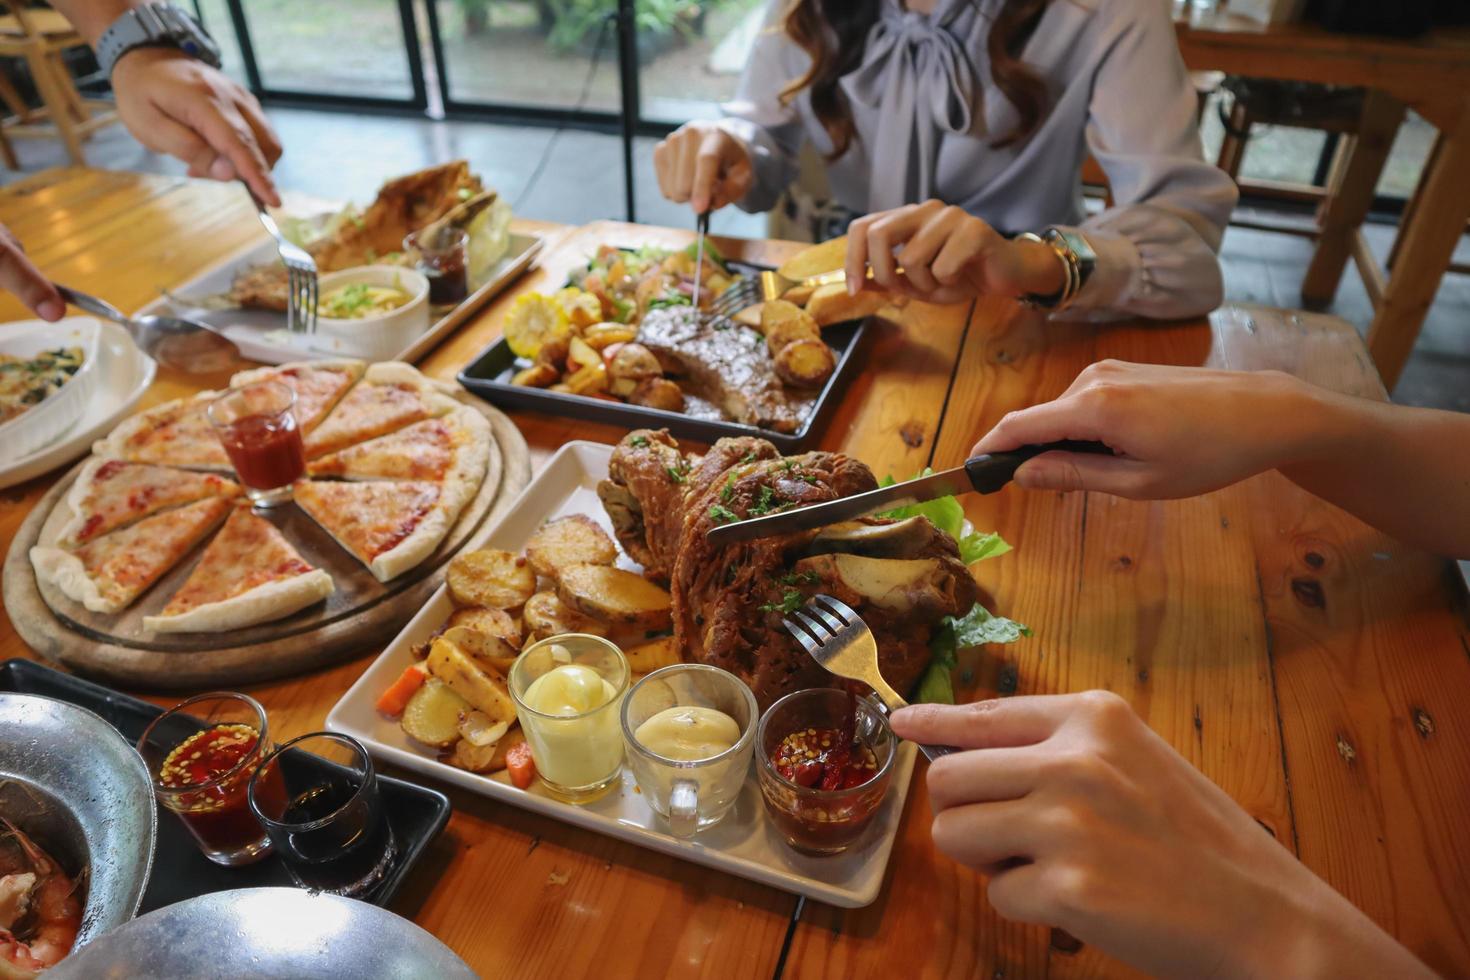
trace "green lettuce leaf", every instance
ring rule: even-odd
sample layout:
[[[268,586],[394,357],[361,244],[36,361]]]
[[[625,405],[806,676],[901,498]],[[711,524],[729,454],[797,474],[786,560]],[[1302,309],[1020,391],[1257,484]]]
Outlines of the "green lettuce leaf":
[[[957,537],[961,560],[968,565],[983,560],[1000,556],[1014,550],[997,532],[984,533],[972,532],[967,534]]]
[[[949,620],[953,630],[953,642],[957,650],[990,643],[1010,643],[1033,634],[1030,628],[1007,618],[994,615],[977,602],[963,618]]]

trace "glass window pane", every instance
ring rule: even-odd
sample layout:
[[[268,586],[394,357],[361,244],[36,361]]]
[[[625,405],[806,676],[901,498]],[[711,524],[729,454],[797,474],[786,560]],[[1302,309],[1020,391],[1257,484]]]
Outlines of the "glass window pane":
[[[242,0],[263,87],[267,89],[408,100],[413,94],[398,0]]]
[[[244,70],[238,41],[226,0],[196,0],[195,5],[202,25],[220,47],[223,70],[241,84],[247,84],[248,80]]]
[[[718,103],[733,98],[741,71],[764,20],[766,0],[639,0],[640,94],[643,118],[675,124],[694,118],[708,118],[718,115]]]
[[[1413,196],[1437,134],[1435,128],[1416,113],[1411,111],[1398,133],[1377,190],[1378,194],[1393,197],[1408,198]]]
[[[621,105],[615,25],[605,18],[616,10],[616,0],[435,0],[451,102],[518,105],[616,112]],[[598,63],[593,72],[594,52]]]

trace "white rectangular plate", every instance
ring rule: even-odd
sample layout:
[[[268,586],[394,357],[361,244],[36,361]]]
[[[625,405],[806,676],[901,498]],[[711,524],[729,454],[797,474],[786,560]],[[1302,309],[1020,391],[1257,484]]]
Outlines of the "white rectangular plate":
[[[838,856],[819,858],[800,855],[785,844],[766,815],[753,770],[731,813],[720,823],[687,842],[671,836],[666,821],[651,810],[625,767],[620,787],[591,805],[575,806],[550,798],[535,785],[528,792],[513,787],[503,772],[489,777],[467,772],[438,761],[432,752],[407,738],[396,721],[382,717],[373,707],[378,696],[412,661],[411,647],[427,639],[449,616],[453,608],[443,586],[333,708],[327,717],[327,728],[362,740],[375,757],[518,807],[774,887],[842,907],[868,906],[878,896],[903,810],[915,760],[915,746],[901,742],[889,792],[875,820],[857,846]],[[610,446],[581,441],[566,443],[530,483],[487,541],[486,546],[519,552],[544,521],[568,514],[584,513],[612,531],[594,488],[608,473]],[[624,556],[619,562],[628,568],[638,568]]]
[[[267,364],[345,356],[325,347],[310,346],[311,341],[330,342],[326,335],[294,335],[286,333],[286,314],[261,310],[209,310],[191,305],[191,301],[228,294],[238,269],[279,261],[274,242],[265,239],[229,257],[209,269],[138,310],[136,314],[167,314],[193,317],[212,326],[234,341],[244,357]],[[492,269],[486,281],[459,304],[446,311],[428,330],[390,359],[413,363],[530,267],[544,245],[541,236],[511,234],[509,252]]]

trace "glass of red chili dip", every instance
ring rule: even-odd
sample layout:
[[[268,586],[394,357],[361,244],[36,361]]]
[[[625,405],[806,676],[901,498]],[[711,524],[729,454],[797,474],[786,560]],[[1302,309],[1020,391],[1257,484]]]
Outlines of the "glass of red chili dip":
[[[296,394],[293,389],[278,381],[267,380],[245,385],[225,392],[209,404],[207,414],[252,504],[257,507],[273,507],[291,500],[293,483],[305,474],[306,464],[303,440],[294,412]]]
[[[868,701],[841,689],[821,688],[790,693],[771,706],[761,719],[757,735],[760,786],[767,810],[783,838],[796,850],[813,855],[837,854],[852,845],[872,821],[888,790],[897,742],[884,716]]]
[[[272,852],[268,835],[247,805],[247,789],[262,760],[272,751],[266,714],[260,703],[245,695],[234,693],[207,693],[188,699],[154,720],[142,734],[137,747],[148,767],[157,799],[165,808],[178,816],[208,859],[220,865],[239,866],[259,860]],[[256,795],[284,800],[286,791],[279,772],[273,764],[257,781]]]

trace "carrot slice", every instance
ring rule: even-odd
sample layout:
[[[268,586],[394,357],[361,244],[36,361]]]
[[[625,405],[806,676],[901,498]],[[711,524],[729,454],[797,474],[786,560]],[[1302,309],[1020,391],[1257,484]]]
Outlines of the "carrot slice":
[[[529,744],[522,742],[509,749],[506,756],[507,771],[510,779],[517,788],[528,789],[536,777],[536,770]]]
[[[392,718],[397,718],[402,715],[411,697],[425,682],[427,675],[421,664],[415,663],[406,668],[402,674],[380,695],[376,702],[376,709],[381,713]]]

